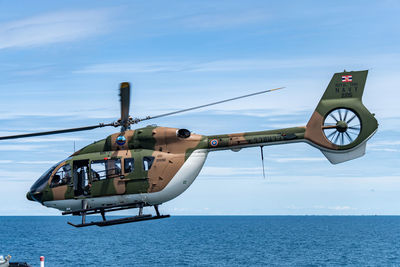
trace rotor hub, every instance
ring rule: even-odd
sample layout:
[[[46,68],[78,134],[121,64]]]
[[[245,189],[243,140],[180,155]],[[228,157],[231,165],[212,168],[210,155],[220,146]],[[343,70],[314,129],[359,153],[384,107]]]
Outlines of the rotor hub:
[[[348,128],[348,124],[344,121],[338,121],[336,124],[336,129],[341,133],[342,133],[346,132]]]

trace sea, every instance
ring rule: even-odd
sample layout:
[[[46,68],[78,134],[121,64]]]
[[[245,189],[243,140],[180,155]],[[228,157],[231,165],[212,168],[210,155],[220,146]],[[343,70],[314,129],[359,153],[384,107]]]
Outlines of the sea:
[[[45,267],[54,266],[400,266],[400,217],[396,216],[174,216],[165,219],[104,227],[93,226],[84,228],[75,228],[67,224],[68,219],[78,224],[78,217],[46,216],[37,217],[21,216],[11,217],[0,217],[0,255],[12,255],[12,261],[26,262],[33,266],[40,266],[39,256],[45,256]],[[99,218],[88,217],[88,222]]]

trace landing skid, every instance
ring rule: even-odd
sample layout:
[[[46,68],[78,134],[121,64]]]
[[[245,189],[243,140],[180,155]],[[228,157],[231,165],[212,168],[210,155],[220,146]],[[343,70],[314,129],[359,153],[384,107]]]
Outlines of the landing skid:
[[[67,214],[80,215],[82,218],[82,224],[74,224],[68,221],[68,224],[77,228],[91,226],[95,225],[101,227],[122,224],[143,221],[161,219],[170,217],[170,215],[161,215],[158,209],[158,205],[154,205],[155,210],[157,215],[147,214],[142,214],[144,204],[142,203],[138,204],[133,204],[119,205],[110,206],[106,208],[89,208],[73,211],[62,212],[62,215],[69,215]],[[104,213],[108,212],[127,209],[131,209],[132,208],[139,208],[139,214],[136,216],[107,220]],[[85,221],[87,215],[93,214],[97,214],[100,213],[102,217],[102,221],[99,221],[87,223]]]
[[[86,223],[78,224],[74,224],[70,222],[67,223],[72,226],[73,226],[78,228],[83,227],[95,225],[101,227],[115,225],[129,223],[142,221],[160,219],[170,217],[170,215],[166,215],[154,216],[150,214],[145,214],[147,215],[140,215],[131,217],[119,218],[121,219],[106,220],[95,222]]]

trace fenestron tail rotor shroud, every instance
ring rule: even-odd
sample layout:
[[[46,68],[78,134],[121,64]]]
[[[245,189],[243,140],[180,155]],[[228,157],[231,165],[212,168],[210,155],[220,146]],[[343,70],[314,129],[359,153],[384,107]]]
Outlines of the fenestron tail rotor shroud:
[[[359,135],[361,131],[361,121],[357,114],[351,110],[346,108],[339,108],[331,111],[326,117],[324,121],[323,127],[322,127],[326,138],[332,143],[338,146],[344,146],[349,144],[355,141]]]

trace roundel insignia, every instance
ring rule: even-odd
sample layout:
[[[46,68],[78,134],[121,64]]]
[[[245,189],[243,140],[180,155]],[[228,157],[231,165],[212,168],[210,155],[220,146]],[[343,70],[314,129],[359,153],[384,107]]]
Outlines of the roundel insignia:
[[[118,136],[116,139],[116,143],[121,146],[125,144],[126,143],[126,139],[125,136]]]
[[[216,147],[218,144],[218,140],[217,139],[213,139],[210,141],[210,144],[212,147]]]

